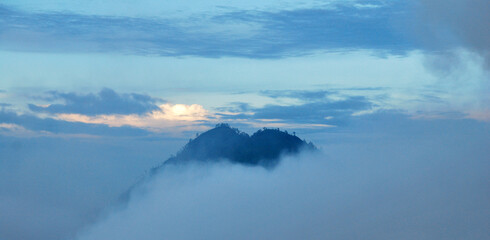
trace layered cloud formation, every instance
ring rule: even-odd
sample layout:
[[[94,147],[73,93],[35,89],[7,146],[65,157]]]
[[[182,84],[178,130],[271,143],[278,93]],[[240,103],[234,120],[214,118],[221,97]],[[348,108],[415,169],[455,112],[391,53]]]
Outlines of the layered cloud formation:
[[[43,9],[46,11],[28,11],[7,5],[0,5],[2,33],[0,40],[4,49],[9,50],[108,52],[119,52],[136,54],[173,56],[190,55],[207,57],[234,56],[252,58],[273,58],[303,55],[317,51],[332,50],[374,49],[397,53],[418,49],[427,50],[445,50],[461,46],[477,53],[484,58],[488,68],[489,36],[483,23],[488,22],[488,3],[484,0],[471,0],[463,3],[459,1],[419,0],[414,2],[396,1],[313,1],[303,4],[299,3],[265,4],[261,7],[248,7],[235,3],[209,4],[199,11],[189,12],[189,8],[180,7],[177,16],[161,3],[154,7],[162,10],[160,14],[119,14],[109,11],[99,14],[86,14],[87,10],[81,11],[74,9]],[[106,9],[119,9],[113,4],[107,3]],[[12,4],[19,7],[23,6],[22,2]],[[32,3],[24,3],[28,6],[36,6]]]
[[[65,93],[53,91],[47,93],[47,96],[33,97],[34,100],[40,100],[49,104],[27,104],[31,113],[18,113],[5,107],[0,112],[0,123],[4,124],[1,129],[8,130],[13,134],[20,129],[24,133],[41,134],[81,134],[99,136],[111,136],[115,135],[126,136],[140,136],[152,133],[171,132],[175,133],[187,129],[201,130],[205,128],[196,126],[209,120],[214,116],[200,105],[196,104],[189,105],[165,103],[160,99],[153,98],[147,95],[134,93],[126,94],[120,94],[111,89],[106,88],[97,93],[81,94],[73,92]]]
[[[0,111],[0,122],[4,124],[2,128],[4,133],[28,135],[65,134],[81,134],[97,136],[143,136],[153,134],[168,133],[173,134],[183,131],[201,131],[221,121],[227,121],[254,128],[263,126],[313,129],[334,127],[342,125],[355,115],[374,111],[376,104],[366,97],[356,96],[349,96],[339,97],[335,91],[263,91],[259,93],[275,100],[291,99],[297,102],[288,105],[280,104],[269,104],[259,107],[254,107],[247,103],[233,103],[228,106],[221,107],[209,110],[198,104],[189,104],[163,103],[163,100],[154,98],[147,95],[131,93],[118,93],[113,90],[106,88],[97,93],[82,94],[73,92],[47,92],[47,95],[35,96],[31,100],[41,101],[46,104],[27,104],[30,112],[18,113],[7,108]]]
[[[132,93],[118,93],[113,90],[106,88],[97,93],[84,94],[72,92],[49,92],[45,95],[35,96],[28,100],[42,101],[42,104],[28,104],[28,112],[16,112],[10,104],[5,104],[0,112],[0,121],[3,125],[0,129],[4,134],[30,136],[50,135],[107,136],[128,136],[171,135],[176,136],[183,132],[202,131],[220,122],[226,121],[246,129],[265,127],[278,127],[309,130],[315,129],[324,131],[328,129],[347,125],[358,116],[389,110],[404,111],[388,104],[391,99],[379,94],[384,90],[379,88],[363,89],[304,90],[271,90],[257,92],[258,96],[267,97],[271,103],[260,106],[250,104],[246,102],[232,102],[218,107],[206,109],[203,105],[171,103],[148,95]],[[477,116],[467,112],[449,111],[424,111],[412,113],[413,117],[424,118],[467,118],[486,119],[485,115]],[[368,97],[345,93],[360,90],[366,92],[377,92]],[[427,100],[419,100],[432,102],[441,100],[431,95],[426,95]]]

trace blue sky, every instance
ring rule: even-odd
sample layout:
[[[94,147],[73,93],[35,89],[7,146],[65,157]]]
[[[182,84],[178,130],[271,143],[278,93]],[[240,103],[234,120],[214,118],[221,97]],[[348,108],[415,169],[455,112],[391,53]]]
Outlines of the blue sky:
[[[470,33],[462,34],[445,15],[421,25],[418,15],[428,10],[433,2],[379,1],[276,1],[244,2],[238,1],[169,3],[149,0],[142,3],[107,1],[91,1],[83,5],[68,1],[6,1],[0,7],[2,14],[0,41],[0,69],[4,74],[0,86],[8,97],[1,97],[17,111],[27,111],[26,106],[35,103],[30,97],[52,91],[69,93],[92,94],[106,88],[125,94],[137,93],[163,99],[173,104],[194,104],[198,102],[211,112],[245,98],[257,107],[269,104],[291,104],[292,101],[278,102],[281,98],[270,99],[259,95],[263,90],[292,90],[311,91],[335,89],[354,89],[385,88],[377,91],[337,91],[338,95],[364,95],[378,102],[379,107],[413,112],[458,112],[480,119],[488,119],[487,101],[488,79],[486,59],[488,50],[466,40]],[[438,26],[437,31],[429,31],[433,35],[444,32],[441,36],[433,37],[425,32],[428,26]],[[384,95],[383,104],[378,100]],[[51,104],[46,101],[38,104]]]
[[[152,0],[130,1],[3,0],[0,6],[0,180],[19,179],[0,192],[0,209],[8,209],[6,202],[19,202],[19,209],[31,204],[42,213],[48,212],[66,197],[74,203],[63,207],[56,220],[67,223],[66,231],[56,233],[53,226],[36,226],[45,230],[43,239],[71,236],[88,223],[123,189],[127,187],[148,169],[174,153],[189,139],[222,121],[249,133],[264,127],[278,127],[292,131],[324,148],[343,156],[365,140],[386,144],[386,138],[404,136],[417,149],[426,149],[424,137],[451,145],[463,140],[473,143],[475,161],[484,161],[488,152],[481,147],[489,144],[490,100],[490,35],[488,28],[490,5],[484,0],[437,0],[389,1],[341,0],[162,1]],[[34,225],[27,226],[0,216],[0,238],[14,236],[17,231],[2,229],[2,223],[9,223],[12,229],[24,229],[27,234],[36,232]],[[96,189],[100,194],[89,207],[72,199],[77,194],[87,194],[97,182],[102,183]],[[44,201],[34,205],[29,194],[15,191],[22,188],[31,189]],[[46,165],[47,174],[35,175],[35,164]],[[58,193],[51,198],[43,195],[36,186]],[[79,181],[67,178],[80,168]],[[466,151],[469,147],[454,150],[456,155]],[[86,216],[81,213],[91,210],[95,216]],[[66,163],[61,157],[71,154]],[[70,186],[79,187],[80,191],[72,190]],[[98,167],[97,162],[103,163],[104,169]],[[45,217],[40,213],[32,219]],[[67,185],[56,184],[67,180]]]

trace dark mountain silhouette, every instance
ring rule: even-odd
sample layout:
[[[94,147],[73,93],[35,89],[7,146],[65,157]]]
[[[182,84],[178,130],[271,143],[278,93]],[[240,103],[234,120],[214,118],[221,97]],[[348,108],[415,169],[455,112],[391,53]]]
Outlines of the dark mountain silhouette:
[[[216,127],[199,135],[194,139],[190,140],[176,155],[171,157],[160,165],[151,169],[148,178],[163,170],[166,166],[173,165],[184,165],[190,163],[207,163],[223,161],[227,161],[232,163],[264,167],[270,169],[276,166],[279,162],[282,155],[290,155],[299,153],[302,150],[308,150],[313,151],[317,149],[314,145],[298,138],[295,134],[291,135],[286,131],[281,131],[278,129],[273,129],[263,128],[250,136],[246,133],[242,132],[235,128],[231,128],[228,124],[218,124]],[[120,196],[119,200],[124,203],[128,202],[131,192],[147,178],[143,178]]]
[[[289,134],[288,132],[277,129],[271,129],[265,128],[256,132],[250,136],[246,133],[242,132],[235,128],[231,128],[228,124],[218,124],[216,127],[199,135],[194,139],[189,141],[176,155],[171,157],[161,165],[152,169],[152,173],[154,173],[167,164],[182,164],[194,161],[203,162],[226,161],[248,165],[257,165],[265,167],[274,167],[278,162],[281,155],[295,154],[302,150],[315,150],[316,148],[312,143],[308,143],[294,135]]]

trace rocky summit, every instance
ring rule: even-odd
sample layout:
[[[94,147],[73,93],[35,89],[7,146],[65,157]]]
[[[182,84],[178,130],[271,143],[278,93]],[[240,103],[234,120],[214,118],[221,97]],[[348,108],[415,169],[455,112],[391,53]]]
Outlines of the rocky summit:
[[[171,157],[161,165],[151,170],[155,172],[167,164],[183,164],[191,162],[203,162],[226,161],[247,165],[269,167],[274,167],[279,162],[281,155],[290,155],[299,153],[302,150],[316,150],[316,148],[311,142],[309,143],[286,131],[275,129],[264,128],[250,135],[231,127],[227,124],[222,123],[217,125],[212,129],[205,132],[190,140],[176,155]]]

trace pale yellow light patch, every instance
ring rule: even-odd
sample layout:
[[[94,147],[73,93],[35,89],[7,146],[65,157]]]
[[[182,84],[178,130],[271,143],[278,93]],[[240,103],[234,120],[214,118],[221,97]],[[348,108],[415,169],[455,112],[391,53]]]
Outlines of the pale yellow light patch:
[[[176,127],[180,130],[184,128],[191,130],[190,126],[199,121],[209,120],[210,113],[200,105],[196,104],[189,105],[181,104],[171,104],[167,103],[159,106],[160,108],[144,115],[130,114],[131,115],[113,114],[106,114],[93,116],[89,116],[81,114],[57,114],[55,118],[61,120],[73,122],[81,122],[91,124],[104,124],[113,127],[129,126],[146,129],[152,131],[157,132],[177,130]]]
[[[203,106],[196,104],[189,105],[181,104],[164,104],[159,106],[161,110],[157,110],[150,113],[151,118],[159,119],[174,120],[188,121],[207,120],[209,113]]]
[[[178,104],[174,105],[171,109],[172,109],[172,113],[177,116],[184,115],[186,115],[188,112],[188,110],[186,106],[182,104]]]
[[[203,121],[214,122],[220,122],[219,115],[211,113],[202,106],[198,104],[187,105],[185,104],[167,104],[159,105],[159,109],[143,115],[132,114],[128,115],[117,114],[89,116],[80,114],[57,114],[55,118],[61,120],[73,122],[81,122],[91,124],[104,124],[113,127],[130,126],[149,130],[155,132],[174,132],[194,130],[205,130],[208,128],[199,124]],[[274,128],[324,128],[335,127],[334,125],[324,124],[310,124],[288,123],[281,119],[259,119],[255,120],[241,119],[227,120],[230,122],[239,122],[259,128],[265,127]],[[248,115],[253,115],[253,113],[244,113]],[[232,115],[240,113],[227,113]]]

